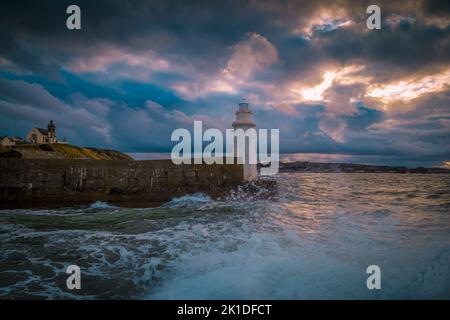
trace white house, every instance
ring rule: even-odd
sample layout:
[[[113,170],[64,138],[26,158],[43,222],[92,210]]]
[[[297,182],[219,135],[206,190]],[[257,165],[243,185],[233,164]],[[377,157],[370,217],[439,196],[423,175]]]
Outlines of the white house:
[[[0,139],[0,145],[3,146],[12,146],[16,144],[6,135],[4,136]]]
[[[0,146],[13,146],[19,143],[23,143],[26,141],[20,137],[17,136],[9,137],[6,135],[1,138],[0,139]]]

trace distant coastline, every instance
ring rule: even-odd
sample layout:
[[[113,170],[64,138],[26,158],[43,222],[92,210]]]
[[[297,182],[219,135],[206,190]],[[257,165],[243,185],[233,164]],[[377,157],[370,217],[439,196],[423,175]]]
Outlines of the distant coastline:
[[[44,159],[77,159],[100,160],[134,160],[138,161],[153,160],[170,160],[170,153],[124,153],[116,150],[81,147],[68,144],[20,144],[14,146],[0,147],[0,158]],[[322,173],[419,173],[424,174],[443,173],[450,174],[450,169],[438,167],[417,167],[413,168],[404,166],[374,165],[368,164],[332,162],[294,161],[292,162],[280,161],[280,172],[299,172]]]
[[[420,166],[411,166],[409,162],[408,165],[398,165],[369,164],[362,162],[353,162],[349,161],[345,162],[319,161],[303,161],[299,160],[295,161],[289,161],[290,154],[280,154],[280,172],[295,172],[328,173],[422,173],[426,174],[431,173],[450,173],[450,169],[442,167]],[[170,160],[170,153],[126,153],[135,160]]]
[[[300,172],[323,173],[417,173],[424,174],[443,173],[450,174],[450,169],[422,167],[412,168],[396,166],[372,165],[348,163],[324,163],[301,161],[294,162],[280,162],[280,172]]]

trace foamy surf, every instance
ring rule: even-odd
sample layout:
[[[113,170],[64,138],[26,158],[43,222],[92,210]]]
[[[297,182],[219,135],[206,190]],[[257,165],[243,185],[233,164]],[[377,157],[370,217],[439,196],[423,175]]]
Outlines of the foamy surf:
[[[278,197],[255,199],[243,188],[224,196],[222,200],[214,200],[203,194],[195,194],[173,199],[161,207],[137,209],[115,208],[101,202],[86,208],[67,208],[55,210],[3,210],[0,214],[0,297],[5,298],[75,298],[204,299],[309,299],[450,298],[450,215],[450,177],[444,175],[334,174],[290,174],[277,176]],[[68,292],[63,285],[67,276],[64,269],[70,264],[79,264],[86,280],[82,294]],[[366,266],[378,264],[382,271],[382,291],[369,291],[366,286]],[[430,203],[429,194],[441,194]]]
[[[173,208],[190,206],[198,204],[202,204],[207,203],[212,201],[211,197],[208,196],[202,193],[195,193],[195,194],[183,196],[182,197],[174,198],[170,201],[160,206],[163,208]]]
[[[116,206],[107,202],[97,201],[93,203],[89,206],[92,209],[102,209],[117,208]]]

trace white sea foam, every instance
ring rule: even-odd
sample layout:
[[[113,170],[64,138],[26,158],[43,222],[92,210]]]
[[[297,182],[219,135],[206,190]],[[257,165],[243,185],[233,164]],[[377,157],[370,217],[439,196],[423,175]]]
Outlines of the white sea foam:
[[[321,244],[315,236],[300,235],[292,230],[286,229],[280,233],[260,233],[251,235],[248,239],[242,239],[233,245],[233,232],[216,243],[208,243],[208,246],[182,252],[171,264],[171,272],[163,275],[159,286],[150,289],[144,298],[151,299],[333,299],[422,298],[449,297],[449,280],[450,251],[443,245],[438,245],[402,251],[401,245],[382,246],[388,251],[382,252],[376,242],[365,239],[363,232],[354,233],[351,240],[342,234],[330,235],[330,239]],[[366,266],[380,263],[383,272],[382,291],[371,291],[366,288]],[[423,258],[420,262],[417,258],[418,251]],[[332,247],[332,243],[337,243],[342,240],[342,244]]]
[[[275,200],[253,200],[242,190],[222,201],[215,201],[202,194],[195,194],[175,199],[158,208],[134,209],[99,207],[103,210],[88,208],[56,210],[42,210],[40,215],[28,210],[3,211],[0,217],[1,264],[0,271],[17,278],[17,282],[0,283],[0,297],[18,297],[25,294],[36,297],[73,298],[76,293],[68,293],[54,280],[65,276],[64,269],[68,264],[80,264],[93,285],[84,289],[82,298],[209,299],[215,298],[244,299],[354,298],[359,299],[396,298],[450,298],[450,222],[449,207],[450,191],[450,178],[446,176],[324,174],[289,174],[278,177],[279,198]],[[366,267],[372,264],[380,265],[382,273],[382,291],[366,289]],[[439,191],[442,197],[431,201],[428,196]]]
[[[117,208],[117,207],[109,203],[100,201],[93,202],[90,206],[91,209],[104,209],[113,208]]]
[[[208,196],[202,193],[195,193],[195,194],[183,196],[182,197],[174,198],[170,201],[162,205],[161,207],[166,208],[170,208],[183,207],[200,203],[206,203],[212,201],[211,197]]]

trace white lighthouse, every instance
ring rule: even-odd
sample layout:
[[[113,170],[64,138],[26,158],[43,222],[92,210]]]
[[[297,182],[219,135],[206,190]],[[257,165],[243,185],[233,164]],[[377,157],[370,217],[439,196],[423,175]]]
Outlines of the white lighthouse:
[[[236,120],[232,124],[234,130],[241,129],[246,133],[246,137],[250,137],[244,139],[245,150],[244,155],[245,153],[244,166],[244,179],[249,180],[253,179],[257,177],[257,166],[256,162],[257,158],[256,149],[256,131],[255,129],[256,125],[252,117],[253,113],[249,108],[249,104],[243,98],[243,102],[239,103],[239,108],[236,113]],[[234,145],[234,156],[238,157],[241,155],[237,152],[239,145],[235,138]],[[248,131],[254,131],[253,141],[250,132],[246,131],[249,129],[252,129]]]

